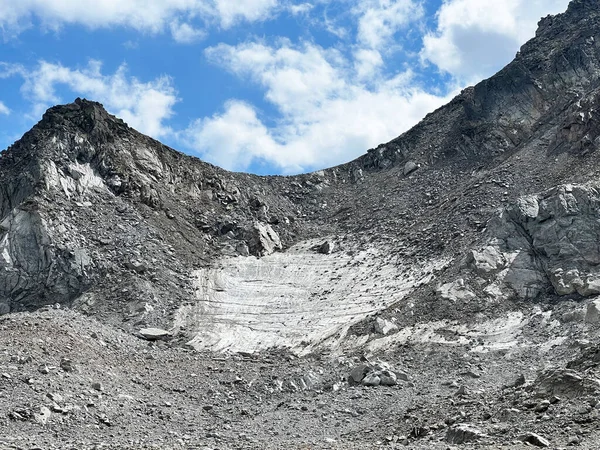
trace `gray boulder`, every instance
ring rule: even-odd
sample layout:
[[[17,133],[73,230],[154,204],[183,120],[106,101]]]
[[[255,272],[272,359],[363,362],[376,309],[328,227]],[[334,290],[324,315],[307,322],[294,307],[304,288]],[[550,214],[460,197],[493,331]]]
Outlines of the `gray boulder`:
[[[279,236],[269,224],[257,221],[253,225],[250,238],[248,241],[248,246],[251,253],[257,256],[266,256],[271,254],[278,250],[282,250],[282,244]]]
[[[170,332],[166,330],[158,328],[142,328],[139,332],[142,337],[147,340],[152,341],[166,339],[171,336]]]
[[[407,176],[419,169],[419,165],[412,161],[407,161],[404,166],[403,173],[406,177]]]
[[[387,335],[395,332],[399,329],[397,325],[392,322],[385,320],[381,318],[377,318],[374,323],[374,329],[376,333],[386,336]]]
[[[463,444],[469,442],[473,442],[485,436],[482,431],[471,425],[465,424],[461,424],[452,427],[447,430],[445,439],[448,443],[453,444]]]

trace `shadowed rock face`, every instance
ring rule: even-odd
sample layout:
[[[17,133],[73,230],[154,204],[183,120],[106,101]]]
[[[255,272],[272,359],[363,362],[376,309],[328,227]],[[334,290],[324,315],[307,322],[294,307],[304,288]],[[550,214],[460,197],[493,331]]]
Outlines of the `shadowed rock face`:
[[[239,339],[245,339],[252,350],[274,345],[302,348],[324,343],[330,346],[373,325],[367,315],[395,308],[404,311],[403,324],[413,326],[418,315],[437,319],[485,309],[479,299],[510,309],[512,300],[557,295],[592,295],[600,292],[597,204],[597,152],[600,145],[600,11],[597,0],[574,0],[565,14],[542,19],[536,37],[524,45],[514,61],[496,75],[468,89],[406,133],[347,164],[309,174],[287,177],[263,177],[226,171],[177,152],[133,130],[94,102],[78,99],[72,104],[52,107],[29,133],[0,155],[0,313],[58,303],[66,304],[131,330],[142,325],[177,330],[181,338],[199,348],[222,349],[240,348]],[[260,310],[266,323],[277,323],[277,295],[283,295],[291,312],[277,338],[278,326],[257,334],[231,334],[228,325],[253,330],[247,308]],[[213,293],[198,280],[229,279],[234,287]],[[310,321],[312,338],[307,343],[297,337]],[[293,286],[294,269],[303,270],[301,286]],[[321,251],[324,239],[332,245]]]

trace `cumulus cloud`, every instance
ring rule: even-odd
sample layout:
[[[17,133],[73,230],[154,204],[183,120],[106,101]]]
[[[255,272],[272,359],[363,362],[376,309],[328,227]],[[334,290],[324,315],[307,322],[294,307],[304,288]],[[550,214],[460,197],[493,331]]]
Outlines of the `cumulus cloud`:
[[[179,43],[188,44],[204,39],[207,35],[207,32],[203,30],[195,28],[191,25],[187,23],[181,23],[177,20],[174,20],[170,25],[171,34],[174,40]]]
[[[134,77],[129,76],[125,65],[120,66],[114,74],[103,74],[101,62],[91,61],[84,69],[75,69],[44,61],[40,61],[37,66],[32,68],[15,65],[0,64],[0,76],[19,76],[23,78],[22,93],[32,104],[32,115],[38,117],[48,107],[65,101],[57,92],[62,88],[67,88],[71,96],[69,102],[76,96],[84,96],[102,102],[110,112],[122,118],[136,129],[157,138],[163,137],[172,131],[164,123],[173,115],[173,107],[177,100],[177,95],[170,78],[165,75],[149,82],[143,82]]]
[[[570,0],[507,0],[492,3],[486,0],[447,0],[441,7],[437,14],[437,29],[425,35],[421,56],[424,61],[429,61],[442,70],[467,83],[472,83],[492,74],[512,59],[522,43],[533,36],[540,17],[564,11]]]
[[[250,22],[266,20],[277,6],[277,0],[245,0],[241,1],[223,0],[214,0],[216,13],[220,19],[222,28],[228,28],[240,20],[245,20]]]
[[[377,72],[384,65],[384,61],[379,51],[363,49],[360,49],[355,52],[354,59],[355,68],[358,78],[363,79],[367,79],[373,77]]]
[[[240,21],[257,21],[266,20],[277,5],[277,0],[246,0],[242,1],[220,0],[97,0],[0,0],[0,29],[9,34],[16,34],[38,22],[44,27],[50,29],[57,29],[66,24],[77,24],[95,29],[116,26],[122,26],[141,31],[157,33],[169,29],[171,24],[180,22],[191,28],[177,29],[181,33],[172,33],[175,37],[187,32],[188,37],[191,29],[197,28],[189,21],[197,20],[203,23],[215,23],[224,28],[228,28]]]
[[[251,105],[237,100],[232,100],[226,104],[222,113],[193,122],[185,133],[188,144],[206,159],[231,170],[247,170],[250,165],[266,161],[286,173],[294,173],[336,164],[353,159],[369,148],[393,138],[414,124],[428,112],[444,103],[449,97],[438,97],[416,87],[411,72],[406,72],[388,79],[382,79],[372,87],[365,86],[353,74],[352,63],[335,50],[325,49],[307,42],[297,47],[283,40],[277,47],[258,43],[248,43],[235,46],[221,45],[207,49],[206,54],[209,59],[241,77],[246,77],[261,86],[265,92],[265,99],[277,109],[278,117],[274,124],[261,119],[260,111]]]
[[[10,114],[10,110],[1,100],[0,102],[0,115],[8,115]]]
[[[380,49],[392,42],[395,34],[404,27],[422,16],[424,11],[420,3],[410,0],[363,0],[358,2],[354,11],[359,17],[358,22],[357,39],[360,45],[374,49]]]

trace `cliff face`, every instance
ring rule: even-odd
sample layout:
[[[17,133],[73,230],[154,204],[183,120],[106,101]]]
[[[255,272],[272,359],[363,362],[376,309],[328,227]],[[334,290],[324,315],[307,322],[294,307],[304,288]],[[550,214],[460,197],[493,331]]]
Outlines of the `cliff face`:
[[[310,174],[291,177],[262,177],[225,171],[175,151],[139,133],[105,111],[100,104],[85,100],[49,109],[39,124],[0,156],[0,311],[5,313],[60,302],[124,325],[161,324],[183,330],[182,339],[195,339],[199,319],[215,302],[237,304],[236,294],[217,301],[198,280],[228,276],[245,297],[258,295],[256,302],[269,302],[274,291],[289,299],[292,310],[300,308],[312,296],[320,296],[324,309],[343,304],[350,291],[365,301],[343,319],[314,326],[320,341],[360,322],[367,315],[397,303],[410,293],[427,305],[432,291],[459,278],[470,250],[492,247],[500,262],[517,270],[491,287],[480,282],[476,270],[463,289],[493,291],[499,300],[589,291],[566,280],[575,269],[584,274],[583,286],[595,272],[597,248],[583,249],[596,234],[594,198],[600,142],[600,11],[597,0],[572,1],[566,13],[541,20],[536,37],[523,46],[514,61],[493,77],[467,89],[447,105],[430,114],[418,126],[350,163]],[[586,185],[574,201],[588,206],[545,214],[534,231],[530,221],[514,220],[493,231],[488,221],[524,196],[555,189],[568,183]],[[323,262],[309,262],[325,240],[334,260],[349,257],[329,278],[323,277]],[[293,291],[276,285],[292,275],[294,267],[309,273],[306,284]],[[551,246],[553,237],[570,240],[570,253]],[[240,264],[245,268],[243,277],[218,271]],[[327,287],[338,278],[344,279],[345,292]],[[567,267],[565,257],[579,252],[586,255]],[[240,312],[240,328],[251,328],[250,319]],[[253,279],[261,286],[259,296],[250,286]],[[560,228],[550,232],[547,216]],[[271,258],[263,270],[257,258]],[[218,342],[221,330],[205,341]],[[506,237],[521,232],[522,242]],[[364,276],[349,275],[359,267]],[[220,321],[231,320],[219,312]],[[267,303],[267,312],[278,308]]]

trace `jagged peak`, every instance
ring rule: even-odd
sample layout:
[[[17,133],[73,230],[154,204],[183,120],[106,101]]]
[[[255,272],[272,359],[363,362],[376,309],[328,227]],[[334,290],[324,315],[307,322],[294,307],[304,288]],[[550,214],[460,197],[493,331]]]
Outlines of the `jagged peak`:
[[[105,135],[107,131],[119,128],[127,127],[124,121],[113,115],[109,114],[101,103],[85,99],[78,98],[72,103],[54,106],[48,109],[44,114],[38,126],[43,128],[63,126],[69,123],[80,129],[87,134],[98,132]]]

